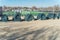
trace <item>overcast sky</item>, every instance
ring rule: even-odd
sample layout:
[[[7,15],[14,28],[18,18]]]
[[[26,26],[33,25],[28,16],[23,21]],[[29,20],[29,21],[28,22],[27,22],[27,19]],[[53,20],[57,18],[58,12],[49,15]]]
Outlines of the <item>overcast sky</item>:
[[[8,6],[21,6],[30,7],[34,6],[39,7],[45,7],[57,5],[60,5],[60,0],[0,0],[0,6],[5,6],[3,5]]]

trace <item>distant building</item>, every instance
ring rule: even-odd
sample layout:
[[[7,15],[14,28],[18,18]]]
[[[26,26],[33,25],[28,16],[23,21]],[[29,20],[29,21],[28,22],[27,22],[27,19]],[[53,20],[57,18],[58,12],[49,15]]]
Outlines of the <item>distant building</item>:
[[[54,12],[58,11],[56,12],[60,11],[60,8],[57,4],[56,6],[50,7],[44,7],[46,8],[42,7],[38,8],[34,6],[30,8],[28,7],[9,7],[5,6],[3,7],[3,11],[15,11],[19,12],[24,11],[35,11],[46,12]]]

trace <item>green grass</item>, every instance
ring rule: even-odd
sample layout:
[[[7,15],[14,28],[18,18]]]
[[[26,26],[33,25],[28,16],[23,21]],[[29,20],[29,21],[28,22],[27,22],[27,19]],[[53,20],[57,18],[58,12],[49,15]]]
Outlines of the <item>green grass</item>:
[[[29,12],[33,15],[35,15],[35,16],[39,14],[41,12],[34,11]]]
[[[5,14],[9,16],[11,16],[15,14],[15,12],[9,11],[5,12],[2,13]]]
[[[23,11],[22,10],[21,15],[25,16],[23,15],[30,14],[29,10],[27,13],[27,11]]]
[[[35,16],[36,16],[40,13],[42,12],[32,11],[22,11],[21,15],[24,16],[27,14],[31,14]],[[16,12],[10,11],[6,11],[8,12],[3,12],[3,14],[5,14],[9,16],[13,16]],[[47,15],[48,13],[47,12],[43,13]]]

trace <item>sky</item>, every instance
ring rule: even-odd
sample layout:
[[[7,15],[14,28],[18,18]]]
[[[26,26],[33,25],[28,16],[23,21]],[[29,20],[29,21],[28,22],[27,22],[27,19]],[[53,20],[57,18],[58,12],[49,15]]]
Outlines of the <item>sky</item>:
[[[39,7],[45,7],[57,5],[60,5],[60,0],[0,0],[0,6],[17,6],[30,7],[34,6]]]

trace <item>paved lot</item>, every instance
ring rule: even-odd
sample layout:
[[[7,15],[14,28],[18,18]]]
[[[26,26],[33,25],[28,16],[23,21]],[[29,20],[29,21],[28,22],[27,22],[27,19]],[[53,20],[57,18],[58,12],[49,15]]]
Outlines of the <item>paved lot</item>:
[[[41,20],[26,22],[28,21],[18,22],[0,22],[0,40],[60,40],[60,20],[54,20],[50,19],[52,20],[42,20],[41,22]]]

